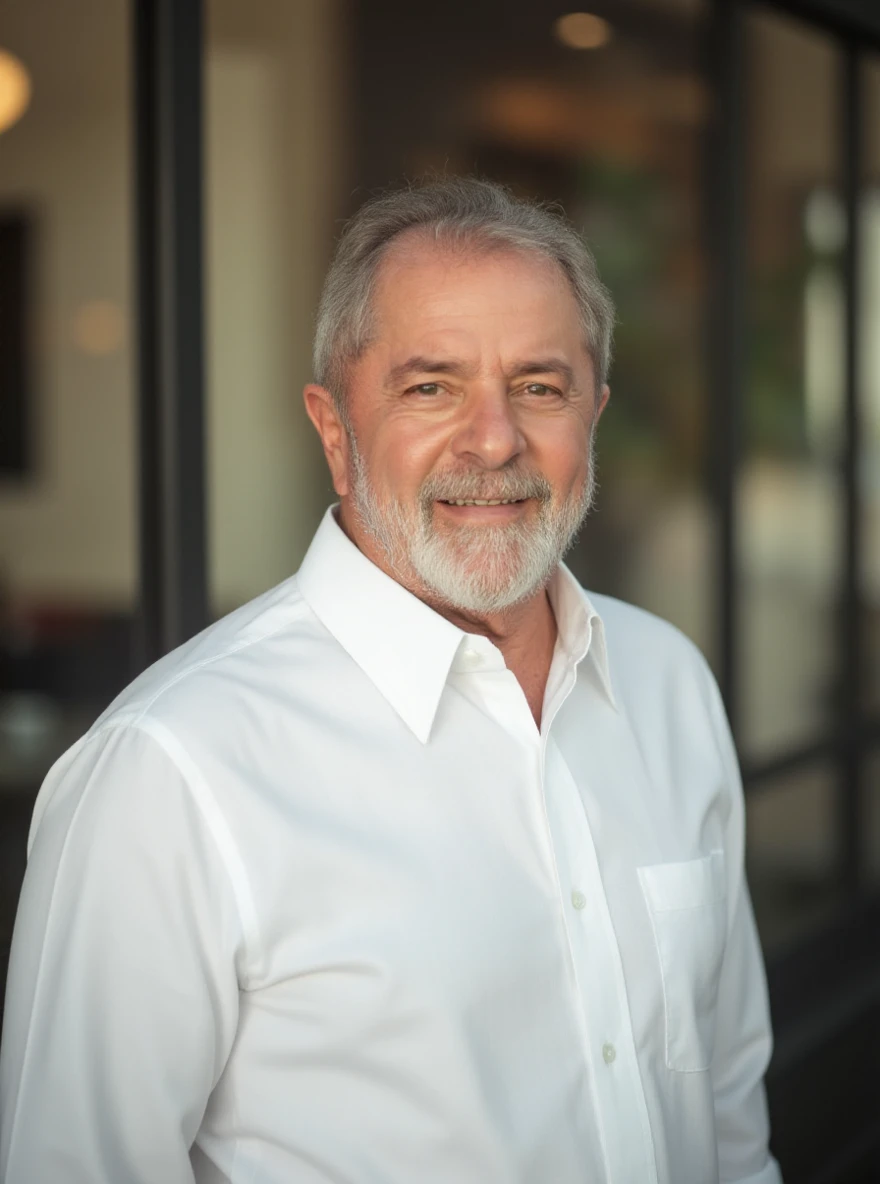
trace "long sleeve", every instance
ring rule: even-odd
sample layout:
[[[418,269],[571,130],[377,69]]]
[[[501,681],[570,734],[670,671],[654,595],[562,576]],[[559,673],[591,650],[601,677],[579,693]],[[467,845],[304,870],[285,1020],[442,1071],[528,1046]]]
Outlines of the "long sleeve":
[[[745,827],[743,793],[735,751],[721,701],[713,679],[711,691],[715,731],[731,799],[726,842],[728,877],[728,937],[719,986],[715,1048],[711,1066],[721,1182],[730,1184],[781,1184],[780,1169],[768,1151],[769,1127],[763,1078],[773,1049],[765,971],[744,873]]]
[[[39,796],[11,953],[0,1074],[0,1179],[16,1184],[191,1184],[190,1149],[234,1038],[238,1011],[237,961],[242,941],[236,898],[201,802],[160,743],[138,727],[111,727],[82,741],[53,768]]]

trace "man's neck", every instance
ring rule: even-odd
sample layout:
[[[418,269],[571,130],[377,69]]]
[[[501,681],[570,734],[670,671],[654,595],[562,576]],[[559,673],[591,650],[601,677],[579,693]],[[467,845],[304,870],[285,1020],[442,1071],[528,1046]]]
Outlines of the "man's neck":
[[[429,592],[410,589],[440,615],[467,632],[484,636],[500,649],[508,666],[521,664],[530,655],[548,648],[551,654],[555,645],[557,629],[555,618],[546,589],[541,589],[529,599],[501,612],[492,614],[471,614],[433,599]]]
[[[464,612],[433,596],[414,572],[404,573],[392,569],[384,553],[369,537],[365,537],[346,513],[344,503],[337,520],[342,529],[361,551],[384,572],[439,614],[464,631],[485,636],[501,651],[507,666],[515,675],[523,690],[534,718],[539,727],[544,696],[557,637],[557,625],[547,591],[544,587],[526,600],[498,613],[474,614]]]
[[[534,597],[502,613],[485,616],[473,616],[464,614],[445,605],[432,603],[429,597],[420,597],[440,614],[457,626],[469,632],[483,635],[495,644],[502,653],[506,665],[518,679],[536,723],[540,729],[544,697],[558,633],[556,620],[546,589],[541,589]]]

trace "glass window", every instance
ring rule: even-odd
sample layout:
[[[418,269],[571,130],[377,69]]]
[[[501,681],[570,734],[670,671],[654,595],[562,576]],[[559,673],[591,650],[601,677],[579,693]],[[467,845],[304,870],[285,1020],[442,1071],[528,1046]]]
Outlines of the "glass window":
[[[839,477],[844,381],[844,289],[840,260],[847,233],[838,184],[838,110],[839,56],[832,42],[821,34],[775,15],[749,16],[747,347],[744,459],[738,481],[741,572],[742,743],[748,758],[757,759],[816,738],[834,723],[838,637],[836,610],[843,521]]]
[[[24,846],[33,798],[48,768],[131,677],[137,564],[136,485],[131,307],[132,263],[131,127],[128,7],[111,0],[91,0],[86,20],[80,7],[30,0],[8,0],[0,29],[0,256],[0,399],[4,444],[0,453],[0,868],[0,953],[7,942],[24,862]]]

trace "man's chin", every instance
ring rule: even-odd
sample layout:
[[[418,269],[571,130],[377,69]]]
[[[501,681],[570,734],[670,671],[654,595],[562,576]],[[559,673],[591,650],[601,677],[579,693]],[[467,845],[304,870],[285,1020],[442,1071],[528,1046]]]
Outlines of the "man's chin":
[[[453,586],[448,580],[443,587],[429,588],[431,594],[450,609],[466,616],[487,617],[504,613],[516,605],[528,600],[540,590],[540,585],[527,589],[519,589],[512,593],[510,584],[490,585],[483,580],[477,588],[463,580]]]
[[[496,555],[480,556],[471,555],[466,558],[448,555],[441,560],[435,555],[431,563],[416,565],[420,579],[432,591],[453,607],[465,611],[477,611],[478,606],[491,605],[504,606],[505,602],[516,603],[528,597],[529,592],[523,589],[524,574],[522,561]],[[511,589],[518,590],[511,598]]]
[[[484,535],[463,539],[446,538],[440,552],[434,551],[435,562],[442,562],[444,566],[453,569],[463,578],[469,580],[479,579],[481,575],[493,583],[500,585],[506,581],[515,580],[521,573],[525,560],[521,546],[516,544],[499,547],[499,538],[487,539]]]
[[[441,521],[435,516],[431,522],[431,532],[437,537],[445,539],[467,539],[476,542],[481,539],[502,539],[522,531],[522,524],[518,522],[502,522],[498,523],[480,522],[459,522]]]

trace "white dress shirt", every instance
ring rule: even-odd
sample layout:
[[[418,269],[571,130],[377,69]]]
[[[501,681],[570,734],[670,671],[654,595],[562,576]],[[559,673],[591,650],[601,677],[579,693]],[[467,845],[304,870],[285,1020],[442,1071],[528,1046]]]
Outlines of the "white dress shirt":
[[[743,804],[735,757],[714,681],[698,651],[671,626],[611,598],[586,596],[564,567],[550,586],[559,632],[539,730],[497,647],[448,623],[364,558],[328,512],[298,575],[205,631],[141,675],[49,773],[37,801],[11,958],[0,1081],[0,1177],[8,1184],[492,1184],[779,1184],[779,1171],[768,1152],[763,1077],[771,1047],[764,973],[743,874]]]

